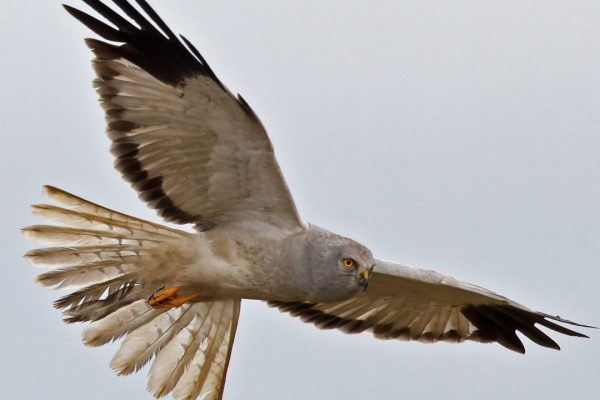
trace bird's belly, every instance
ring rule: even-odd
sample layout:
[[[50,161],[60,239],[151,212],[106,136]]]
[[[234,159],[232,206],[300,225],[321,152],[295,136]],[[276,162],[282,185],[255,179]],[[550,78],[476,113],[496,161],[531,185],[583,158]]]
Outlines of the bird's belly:
[[[274,276],[279,268],[267,257],[263,256],[259,246],[252,247],[252,251],[248,251],[249,245],[242,244],[226,235],[209,235],[201,233],[192,237],[191,242],[186,245],[186,252],[185,263],[177,268],[172,284],[184,288],[184,292],[191,292],[198,293],[201,298],[211,299],[220,298],[245,298],[266,300],[276,297],[278,292],[277,281]]]

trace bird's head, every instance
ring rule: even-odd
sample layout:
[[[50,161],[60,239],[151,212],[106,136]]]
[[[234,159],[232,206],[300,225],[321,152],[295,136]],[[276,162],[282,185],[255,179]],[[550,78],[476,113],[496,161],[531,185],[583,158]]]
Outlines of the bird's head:
[[[309,273],[307,277],[314,289],[314,294],[319,302],[338,301],[352,296],[358,292],[367,289],[371,272],[375,263],[371,251],[365,246],[351,239],[337,235],[312,225],[307,240],[305,253],[308,262],[306,266]]]

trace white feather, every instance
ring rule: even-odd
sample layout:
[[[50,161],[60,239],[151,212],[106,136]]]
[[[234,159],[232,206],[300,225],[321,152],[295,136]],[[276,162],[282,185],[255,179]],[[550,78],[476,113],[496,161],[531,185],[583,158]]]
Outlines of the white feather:
[[[211,331],[201,347],[199,347],[194,357],[179,380],[173,391],[173,395],[175,399],[194,399],[201,394],[211,392],[206,399],[214,398],[219,392],[219,386],[214,386],[206,385],[208,377],[211,371],[218,370],[220,366],[216,362],[216,358],[225,341],[233,316],[233,302],[223,302],[221,315],[213,322]]]
[[[187,304],[179,308],[172,309],[157,316],[152,320],[127,335],[111,362],[111,367],[120,375],[134,373],[142,367],[176,335],[185,327],[190,323],[196,314],[196,306]]]
[[[151,307],[145,298],[120,309],[106,317],[100,320],[92,322],[83,332],[82,337],[84,344],[91,346],[99,346],[108,343],[109,341],[117,339],[130,332],[144,325],[166,311],[165,309],[156,309]]]
[[[209,333],[212,327],[213,306],[221,303],[208,303],[208,310],[202,315],[196,314],[193,320],[186,328],[181,330],[176,336],[157,356],[150,370],[148,385],[148,390],[158,397],[168,393],[172,390],[195,354],[197,350]],[[219,309],[218,314],[223,310]]]

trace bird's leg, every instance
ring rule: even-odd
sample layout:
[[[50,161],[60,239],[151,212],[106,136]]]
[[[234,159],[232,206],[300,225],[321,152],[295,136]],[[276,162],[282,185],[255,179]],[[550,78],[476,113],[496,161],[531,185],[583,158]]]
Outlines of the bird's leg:
[[[178,293],[181,288],[180,286],[167,286],[158,289],[152,294],[148,300],[148,304],[155,308],[171,308],[178,307],[191,300],[198,296],[198,293],[187,295],[178,295]]]

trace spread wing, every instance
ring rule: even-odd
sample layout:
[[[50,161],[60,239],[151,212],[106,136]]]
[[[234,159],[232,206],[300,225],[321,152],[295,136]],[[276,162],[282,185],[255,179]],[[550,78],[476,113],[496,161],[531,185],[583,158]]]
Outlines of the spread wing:
[[[273,153],[273,148],[263,126],[248,104],[239,96],[234,96],[218,79],[199,52],[183,37],[179,39],[144,0],[136,0],[145,16],[125,0],[114,0],[123,16],[97,0],[84,0],[113,26],[69,6],[64,6],[69,13],[110,43],[88,38],[85,43],[95,52],[94,66],[97,76],[94,83],[106,113],[108,135],[112,141],[111,151],[116,156],[115,167],[147,203],[167,221],[178,223],[191,223],[201,230],[209,229],[216,224],[258,219],[291,229],[303,226]]]
[[[541,346],[560,349],[558,344],[538,328],[537,324],[566,335],[583,337],[587,336],[554,323],[554,321],[577,326],[588,327],[557,317],[534,311],[490,291],[432,271],[420,270],[389,262],[377,260],[374,270],[367,290],[347,300],[336,303],[298,303],[270,302],[269,304],[313,324],[322,329],[339,329],[348,333],[371,331],[377,338],[388,339],[415,340],[430,343],[440,341],[461,342],[467,340],[482,342],[497,342],[506,348],[522,353],[526,351],[517,334],[516,330]]]

